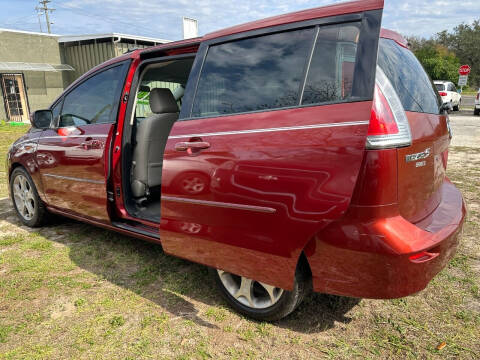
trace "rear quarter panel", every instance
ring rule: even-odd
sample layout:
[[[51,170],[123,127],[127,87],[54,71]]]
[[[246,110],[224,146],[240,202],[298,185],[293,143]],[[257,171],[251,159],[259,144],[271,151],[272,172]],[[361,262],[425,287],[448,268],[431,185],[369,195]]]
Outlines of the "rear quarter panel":
[[[446,175],[446,164],[443,155],[448,148],[450,142],[446,116],[431,114],[411,112],[407,112],[412,135],[412,146],[398,149],[398,198],[400,214],[408,220],[414,223],[419,221],[428,215],[437,207],[441,200],[440,188]],[[406,162],[406,155],[422,152],[430,148],[430,157],[417,161]]]

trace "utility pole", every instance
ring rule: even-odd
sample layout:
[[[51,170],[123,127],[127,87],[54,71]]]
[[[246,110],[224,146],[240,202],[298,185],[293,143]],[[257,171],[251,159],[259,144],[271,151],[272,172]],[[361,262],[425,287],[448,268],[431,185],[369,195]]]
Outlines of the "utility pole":
[[[48,33],[51,33],[51,29],[50,25],[53,24],[50,22],[49,15],[49,11],[52,12],[56,9],[50,8],[48,8],[48,3],[52,2],[50,1],[52,0],[39,0],[39,4],[44,6],[40,7],[37,6],[35,9],[38,11],[43,11],[43,12],[42,16],[44,14],[46,19],[47,29]]]

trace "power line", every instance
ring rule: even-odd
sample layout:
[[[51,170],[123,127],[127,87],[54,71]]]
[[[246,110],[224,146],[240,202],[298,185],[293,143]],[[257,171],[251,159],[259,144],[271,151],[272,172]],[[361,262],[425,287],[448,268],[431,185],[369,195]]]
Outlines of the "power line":
[[[0,22],[0,25],[5,26],[7,26],[17,24],[21,21],[23,22],[26,19],[33,17],[37,17],[37,14],[32,14],[30,15],[17,17],[11,18],[7,18],[6,21],[2,22]]]
[[[145,27],[137,23],[133,24],[114,18],[104,15],[96,14],[92,12],[86,11],[84,9],[74,8],[67,6],[61,5],[57,5],[63,10],[82,15],[90,17],[94,17],[102,20],[102,21],[117,25],[121,24],[141,30],[145,31],[153,35],[154,34],[158,36],[157,34],[163,35],[167,35],[166,33],[154,31],[150,28]]]
[[[39,14],[40,15],[45,15],[46,20],[47,28],[48,33],[51,33],[51,24],[52,24],[49,19],[49,12],[52,12],[56,9],[50,8],[48,8],[48,3],[52,2],[50,1],[52,0],[39,0],[39,4],[43,5],[43,7],[38,7],[38,5],[35,9]],[[43,11],[43,14],[41,14],[41,11]],[[40,23],[40,27],[41,29],[41,25]]]

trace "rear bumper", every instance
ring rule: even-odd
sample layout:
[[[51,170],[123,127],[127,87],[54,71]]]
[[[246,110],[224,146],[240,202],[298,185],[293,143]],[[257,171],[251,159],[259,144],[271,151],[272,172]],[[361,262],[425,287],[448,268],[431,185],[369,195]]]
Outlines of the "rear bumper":
[[[319,234],[311,245],[305,250],[312,270],[314,291],[355,297],[374,298],[396,298],[406,296],[424,289],[433,277],[446,266],[455,253],[466,212],[466,208],[461,192],[447,179],[442,186],[442,201],[434,212],[417,224],[412,224],[399,215],[394,215],[393,207],[388,206],[377,210],[366,207],[353,207],[341,222],[333,224]],[[365,213],[371,214],[376,212],[383,213],[391,212],[391,216],[373,218]],[[430,254],[424,257],[414,256],[424,251]]]

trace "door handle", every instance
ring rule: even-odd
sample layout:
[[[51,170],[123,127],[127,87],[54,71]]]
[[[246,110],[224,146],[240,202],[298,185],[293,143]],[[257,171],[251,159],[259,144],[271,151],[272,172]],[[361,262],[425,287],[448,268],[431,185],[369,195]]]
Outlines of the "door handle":
[[[101,149],[102,147],[102,142],[98,140],[94,139],[90,138],[92,137],[87,137],[85,142],[81,143],[82,148],[86,149],[84,150],[95,149]]]
[[[92,140],[91,138],[87,138],[86,141],[81,143],[81,147],[85,150],[88,150],[92,148]]]
[[[210,143],[201,141],[197,141],[199,142],[180,142],[175,144],[175,150],[178,151],[187,151],[191,149],[190,151],[198,151],[204,149],[206,149],[210,147]]]

